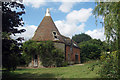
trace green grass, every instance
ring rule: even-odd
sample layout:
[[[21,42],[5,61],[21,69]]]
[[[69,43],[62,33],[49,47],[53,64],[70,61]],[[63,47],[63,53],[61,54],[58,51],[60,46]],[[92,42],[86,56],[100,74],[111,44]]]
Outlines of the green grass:
[[[9,76],[13,77],[22,78],[98,78],[101,77],[97,74],[96,74],[97,72],[100,68],[97,66],[94,67],[96,68],[92,71],[87,67],[91,67],[94,63],[95,65],[96,61],[92,61],[92,62],[85,63],[84,65],[76,65],[65,67],[50,68],[46,68],[32,69],[18,69],[13,72],[12,73],[11,71]]]

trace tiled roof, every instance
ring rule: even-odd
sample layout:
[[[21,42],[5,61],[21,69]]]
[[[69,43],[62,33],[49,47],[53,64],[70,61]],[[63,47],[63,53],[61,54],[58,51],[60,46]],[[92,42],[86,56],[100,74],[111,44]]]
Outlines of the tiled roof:
[[[79,48],[76,42],[68,37],[61,35],[63,37],[64,41],[65,44],[68,45],[73,45],[74,47],[78,47]]]
[[[45,16],[40,24],[35,32],[34,36],[33,36],[32,40],[37,41],[49,41],[47,40],[55,41],[64,42],[64,41],[61,35],[55,25],[51,17],[52,16]],[[55,38],[53,32],[57,32],[56,33],[57,38]]]

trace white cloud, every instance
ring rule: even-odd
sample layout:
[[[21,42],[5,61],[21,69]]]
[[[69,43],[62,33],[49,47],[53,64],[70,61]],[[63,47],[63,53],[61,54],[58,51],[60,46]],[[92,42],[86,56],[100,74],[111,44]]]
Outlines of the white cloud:
[[[70,12],[70,11],[74,5],[78,2],[89,2],[91,0],[52,0],[52,2],[62,2],[62,3],[59,8],[59,10],[65,13]]]
[[[30,6],[35,8],[39,8],[39,7],[47,5],[47,1],[48,3],[51,2],[61,2],[62,3],[59,8],[59,10],[66,13],[70,11],[75,4],[75,3],[80,2],[90,2],[90,0],[23,0],[23,2],[26,6]]]
[[[48,5],[46,4],[47,2],[62,2],[62,5],[60,5],[59,10],[63,12],[69,12],[73,6],[76,2],[72,0],[70,2],[66,0],[50,0],[50,1],[47,1],[47,0],[23,0],[23,2],[26,6],[30,6],[34,8],[38,8],[42,6]],[[72,1],[72,2],[71,2]]]
[[[92,13],[92,9],[90,8],[88,9],[81,9],[77,11],[78,10],[75,10],[71,12],[66,16],[66,20],[62,20],[61,22],[61,20],[55,21],[55,23],[57,27],[61,34],[63,34],[63,35],[71,37],[76,34],[79,34],[84,31],[85,23],[83,22],[86,22],[91,15]]]
[[[24,37],[25,41],[26,41],[30,39],[34,36],[34,33],[37,28],[37,26],[33,25],[29,25],[25,27],[21,27],[18,29],[25,29],[26,31],[20,34],[16,34],[16,36],[12,35],[11,34],[11,38],[16,39],[19,37]]]
[[[104,34],[104,29],[102,28],[100,29],[95,29],[91,31],[91,30],[86,31],[85,34],[91,35],[90,36],[94,39],[101,39],[99,40],[104,41],[106,38]]]
[[[74,23],[82,22],[86,22],[91,15],[92,15],[92,10],[94,9],[90,8],[86,9],[83,8],[79,10],[80,11],[75,10],[68,14],[67,17],[67,21],[71,23],[75,22]]]
[[[74,5],[78,2],[89,2],[91,0],[51,0],[54,2],[62,2],[62,5],[60,5],[59,10],[65,13],[70,12],[70,11]]]
[[[50,1],[42,0],[23,0],[23,2],[26,6],[30,6],[34,8],[38,8],[42,6],[46,5],[46,2],[50,2]],[[72,2],[66,1],[64,3],[64,0],[58,0],[60,1],[56,0],[51,0],[52,3],[53,2],[62,2],[62,5],[60,5],[59,10],[63,12],[69,12],[75,3],[76,2]]]
[[[63,2],[61,6],[60,4],[59,10],[66,13],[70,11],[73,6],[74,6],[75,2]]]
[[[28,6],[31,6],[35,8],[40,8],[38,7],[42,6],[46,4],[46,1],[44,0],[23,0],[23,3]]]
[[[69,24],[64,21],[62,21],[58,20],[60,21],[55,21],[55,23],[57,27],[61,34],[67,36],[71,37],[75,34],[77,34],[85,30],[84,29],[85,24],[83,23],[77,26],[77,25],[73,23],[74,24]]]

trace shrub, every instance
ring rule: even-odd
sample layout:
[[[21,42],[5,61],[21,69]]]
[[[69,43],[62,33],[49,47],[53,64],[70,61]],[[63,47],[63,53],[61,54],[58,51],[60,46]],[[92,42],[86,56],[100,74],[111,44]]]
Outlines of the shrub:
[[[39,42],[31,41],[32,40],[25,42],[23,46],[23,56],[26,64],[30,64],[29,63],[31,60],[31,56],[34,54],[39,54],[40,56],[40,61],[41,61],[43,66],[46,67],[57,66],[58,67],[63,66],[64,58],[64,53],[61,52],[61,50],[57,49],[54,47],[54,43],[51,41],[45,41]]]
[[[44,46],[43,46],[45,51],[42,53],[40,53],[40,59],[42,62],[43,66],[47,67],[52,66],[57,66],[58,67],[62,66],[62,64],[64,61],[64,55],[61,51],[61,50],[55,48],[53,42],[49,41],[45,43]]]
[[[64,67],[68,66],[68,62],[66,61],[65,60],[62,64],[63,68]]]
[[[99,74],[104,78],[118,78],[117,69],[118,71],[118,64],[117,51],[115,51],[110,53],[108,52],[104,52],[102,53],[100,58],[102,63],[101,65],[101,69]]]
[[[81,53],[80,58],[81,56],[81,61],[82,63],[90,60],[94,60],[99,59],[101,51],[100,47],[98,45],[90,43],[85,43],[87,42],[80,44],[79,45],[79,46],[81,50],[80,55]]]

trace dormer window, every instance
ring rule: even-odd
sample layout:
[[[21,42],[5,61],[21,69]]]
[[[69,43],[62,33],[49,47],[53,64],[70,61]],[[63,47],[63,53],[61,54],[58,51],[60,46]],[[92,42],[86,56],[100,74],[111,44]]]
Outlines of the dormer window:
[[[54,30],[53,34],[56,35],[57,34]]]
[[[52,33],[55,40],[59,40],[58,37],[57,33],[55,32],[57,31],[53,31]]]
[[[57,36],[54,36],[54,38],[57,38]]]
[[[73,45],[77,47],[77,46],[74,42]]]

